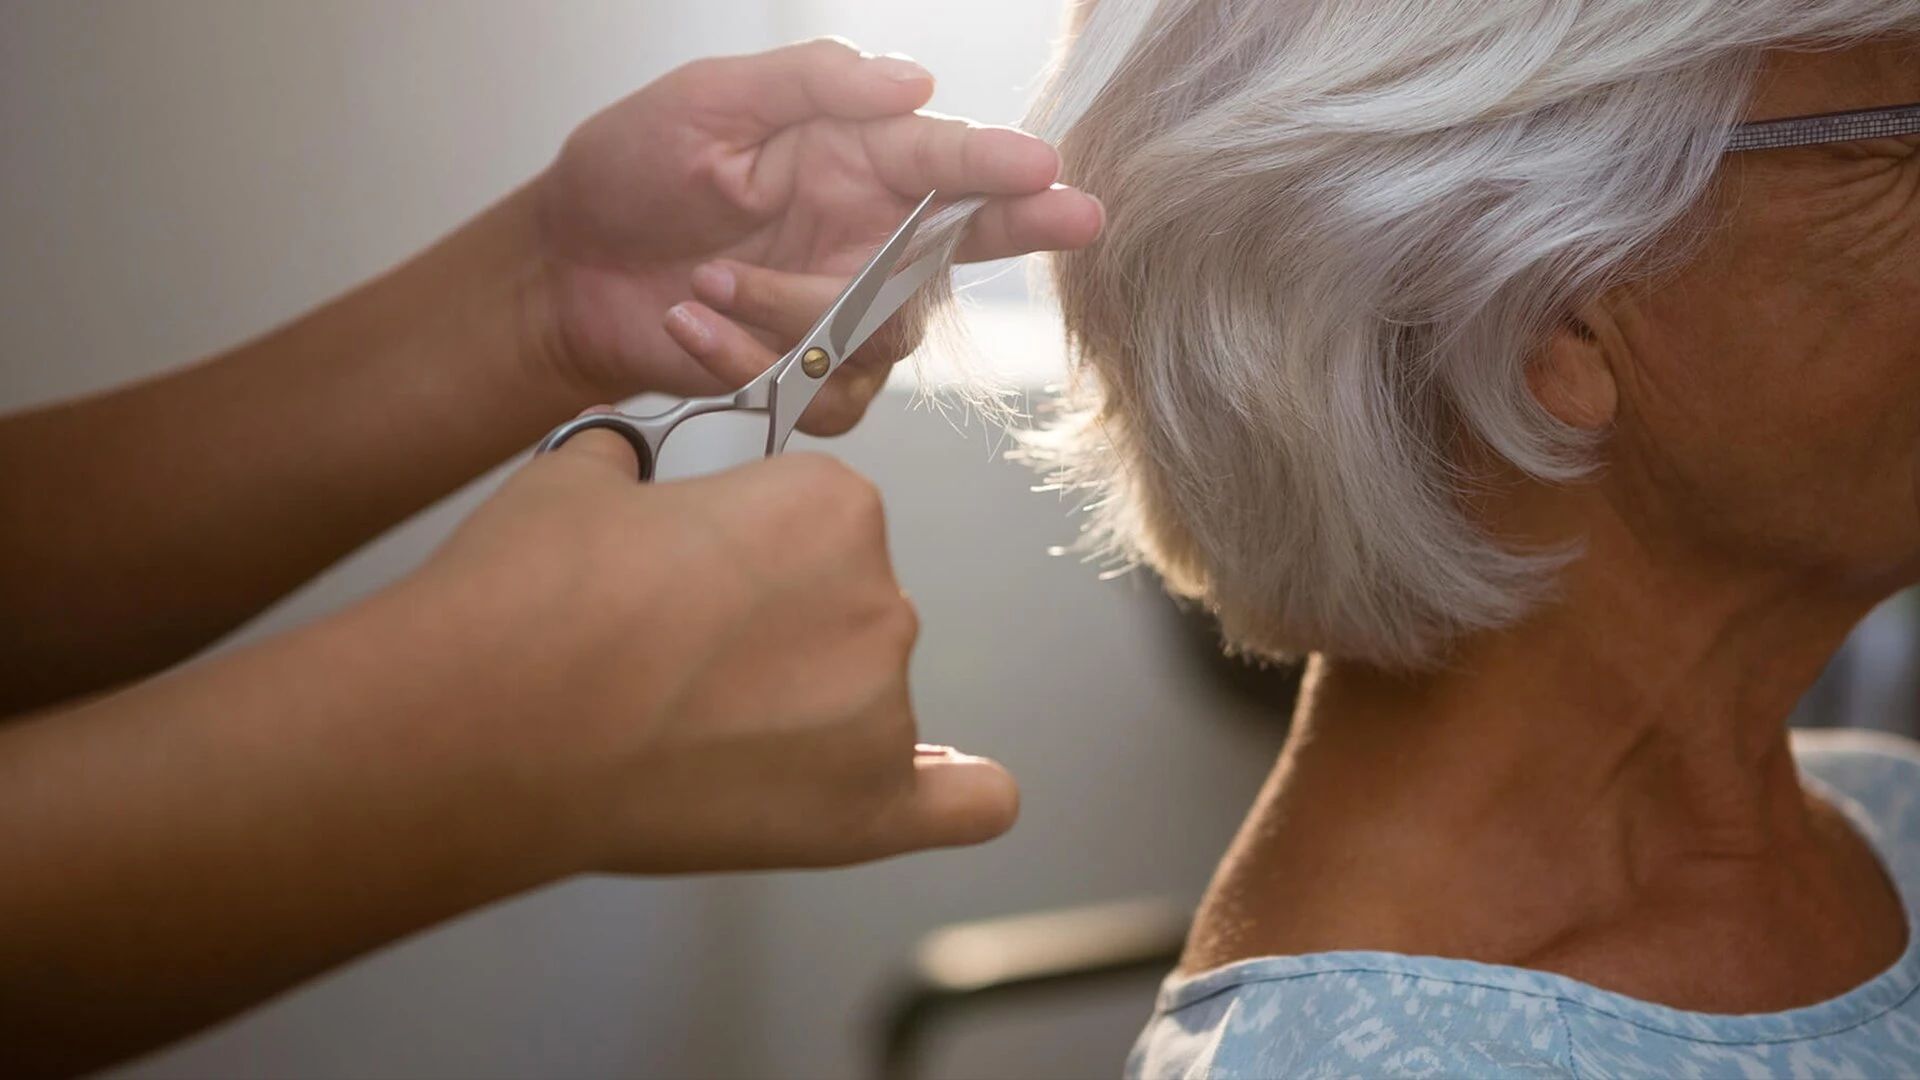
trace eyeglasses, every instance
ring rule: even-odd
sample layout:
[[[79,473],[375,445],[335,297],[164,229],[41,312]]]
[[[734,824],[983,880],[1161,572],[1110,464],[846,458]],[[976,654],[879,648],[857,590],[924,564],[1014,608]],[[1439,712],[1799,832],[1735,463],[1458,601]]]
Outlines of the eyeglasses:
[[[1752,123],[1736,126],[1728,153],[1812,146],[1920,134],[1920,104],[1870,109]]]

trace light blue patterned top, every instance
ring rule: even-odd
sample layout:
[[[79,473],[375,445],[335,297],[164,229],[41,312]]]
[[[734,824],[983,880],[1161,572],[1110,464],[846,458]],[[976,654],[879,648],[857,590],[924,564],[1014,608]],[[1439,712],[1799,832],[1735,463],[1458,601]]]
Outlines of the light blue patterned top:
[[[1168,982],[1128,1064],[1128,1076],[1149,1078],[1500,1077],[1627,1078],[1920,1077],[1920,936],[1910,932],[1907,951],[1891,970],[1840,998],[1787,1012],[1740,1016],[1693,1013],[1638,1001],[1566,977],[1510,967],[1386,953],[1351,952],[1259,959]],[[1796,756],[1809,783],[1850,815],[1879,854],[1900,892],[1913,929],[1920,921],[1920,745],[1885,735],[1826,733],[1796,739]]]

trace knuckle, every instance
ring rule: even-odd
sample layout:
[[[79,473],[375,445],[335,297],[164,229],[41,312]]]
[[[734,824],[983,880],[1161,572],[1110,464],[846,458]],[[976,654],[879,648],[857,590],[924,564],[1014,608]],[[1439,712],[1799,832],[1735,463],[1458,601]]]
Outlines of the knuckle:
[[[863,534],[880,535],[884,530],[885,510],[882,492],[873,481],[849,467],[841,465],[832,485],[834,504],[849,527]]]
[[[910,652],[919,640],[922,628],[922,621],[917,608],[905,595],[896,592],[894,601],[889,607],[882,619],[883,627],[889,637]]]
[[[884,516],[883,494],[874,482],[838,458],[822,454],[794,454],[788,458],[803,485],[808,488],[812,499],[838,517],[857,522],[880,521]]]
[[[805,490],[810,498],[818,498],[821,493],[832,490],[840,482],[844,473],[851,471],[844,463],[830,455],[812,452],[794,452],[770,460],[767,467],[780,469],[785,475],[784,482],[792,487]]]
[[[913,146],[912,159],[915,167],[924,178],[939,175],[940,149],[931,131],[926,136],[916,140]]]
[[[879,489],[869,480],[837,459],[817,454],[793,454],[781,458],[777,498],[763,505],[771,515],[771,529],[790,539],[785,549],[794,557],[813,562],[841,576],[845,587],[865,588],[878,579],[892,585],[892,566],[886,543],[885,507]]]
[[[734,287],[731,305],[737,311],[751,315],[762,314],[770,307],[776,306],[778,299],[776,290],[769,281],[764,268],[753,264],[735,262],[728,265],[733,278]]]
[[[693,86],[706,86],[721,82],[731,77],[732,73],[729,58],[707,57],[687,62],[674,69],[661,81],[676,84],[685,84]]]
[[[836,35],[827,35],[807,40],[796,47],[810,59],[821,64],[842,63],[859,59],[864,55],[861,50],[846,38]]]

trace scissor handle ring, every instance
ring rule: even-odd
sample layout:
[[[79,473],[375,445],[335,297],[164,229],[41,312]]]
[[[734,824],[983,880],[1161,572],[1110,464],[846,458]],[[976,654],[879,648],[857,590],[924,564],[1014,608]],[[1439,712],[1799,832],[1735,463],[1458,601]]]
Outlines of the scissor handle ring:
[[[545,454],[558,449],[582,433],[593,430],[607,430],[622,437],[635,451],[638,461],[639,481],[650,484],[655,478],[656,450],[647,434],[628,418],[614,413],[595,413],[580,417],[561,425],[543,439],[536,449],[536,454]]]

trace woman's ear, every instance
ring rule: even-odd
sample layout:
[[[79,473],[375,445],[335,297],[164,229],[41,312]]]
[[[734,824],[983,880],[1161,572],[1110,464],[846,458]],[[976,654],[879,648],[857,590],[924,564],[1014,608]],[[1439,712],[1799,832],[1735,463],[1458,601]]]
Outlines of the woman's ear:
[[[1616,416],[1619,397],[1613,369],[1611,350],[1621,341],[1621,335],[1613,333],[1609,314],[1597,305],[1567,316],[1554,331],[1528,370],[1529,386],[1537,401],[1559,421],[1578,430],[1595,431],[1610,427]]]

